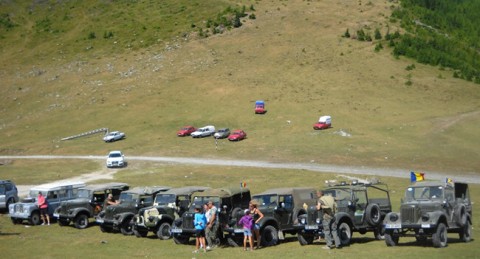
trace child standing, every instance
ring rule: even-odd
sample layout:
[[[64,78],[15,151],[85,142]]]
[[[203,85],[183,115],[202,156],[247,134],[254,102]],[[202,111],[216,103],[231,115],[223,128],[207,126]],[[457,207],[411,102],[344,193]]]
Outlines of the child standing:
[[[246,252],[247,248],[246,250],[247,239],[250,245],[250,249],[252,252],[253,248],[252,228],[253,223],[253,219],[251,215],[250,214],[250,210],[246,209],[245,211],[245,215],[239,220],[238,224],[243,226],[244,236],[244,249]]]
[[[202,247],[204,251],[205,252],[206,252],[205,239],[205,228],[207,223],[205,215],[201,212],[202,208],[198,206],[196,207],[195,208],[194,223],[195,229],[196,245],[196,249],[193,253],[197,253],[200,247]]]

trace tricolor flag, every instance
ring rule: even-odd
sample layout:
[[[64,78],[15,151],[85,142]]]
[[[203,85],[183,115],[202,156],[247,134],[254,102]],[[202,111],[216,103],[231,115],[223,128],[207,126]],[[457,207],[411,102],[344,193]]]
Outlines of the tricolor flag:
[[[414,182],[421,181],[425,180],[424,173],[414,172],[412,171],[410,175],[411,177],[411,182]]]
[[[245,188],[247,186],[246,182],[241,182],[240,184],[241,188]]]

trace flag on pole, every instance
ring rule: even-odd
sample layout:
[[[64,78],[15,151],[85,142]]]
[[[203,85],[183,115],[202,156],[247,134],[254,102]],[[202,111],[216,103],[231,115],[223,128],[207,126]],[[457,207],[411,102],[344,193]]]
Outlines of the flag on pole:
[[[410,174],[411,182],[414,182],[421,181],[425,180],[424,173],[417,172],[413,172],[413,170]]]
[[[454,184],[453,179],[447,177],[445,180],[445,184],[448,185],[453,186]]]
[[[247,186],[246,182],[241,182],[240,184],[241,188],[245,188]]]

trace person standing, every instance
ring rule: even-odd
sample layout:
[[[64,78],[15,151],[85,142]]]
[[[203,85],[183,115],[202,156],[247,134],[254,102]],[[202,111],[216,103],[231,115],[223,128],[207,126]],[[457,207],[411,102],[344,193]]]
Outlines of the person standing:
[[[244,239],[243,243],[245,252],[247,250],[246,246],[247,242],[248,241],[250,245],[250,251],[253,251],[253,244],[252,231],[253,219],[251,215],[250,214],[250,210],[248,209],[245,210],[245,215],[239,220],[238,224],[243,226],[244,235]]]
[[[211,250],[214,246],[217,238],[218,224],[218,212],[217,208],[213,205],[213,201],[208,201],[207,205],[208,209],[206,213],[207,223],[208,221],[207,226],[205,230],[206,234],[207,245],[206,250]]]
[[[202,213],[202,209],[199,205],[198,207],[195,207],[194,224],[195,229],[196,245],[196,249],[193,253],[198,253],[199,248],[203,248],[203,251],[206,252],[205,243],[205,229],[207,222],[205,215],[205,214]]]
[[[260,229],[260,223],[259,225],[260,220],[264,217],[263,213],[258,209],[258,204],[256,200],[252,200],[249,204],[250,212],[252,215],[254,222],[252,228],[255,235],[255,240],[256,238],[257,242],[256,248],[259,249],[260,247],[261,242]]]
[[[334,198],[330,195],[326,195],[321,191],[317,191],[317,195],[319,198],[317,204],[317,210],[321,210],[323,215],[322,226],[323,224],[323,230],[325,235],[326,245],[323,249],[331,249],[334,244],[336,248],[340,248],[340,241],[337,230],[337,225],[335,217],[336,208],[337,206]]]
[[[43,196],[42,192],[39,192],[37,199],[37,204],[40,210],[40,215],[43,223],[40,225],[44,225],[47,223],[49,226],[50,224],[50,220],[48,212],[48,204],[46,199],[45,196]]]

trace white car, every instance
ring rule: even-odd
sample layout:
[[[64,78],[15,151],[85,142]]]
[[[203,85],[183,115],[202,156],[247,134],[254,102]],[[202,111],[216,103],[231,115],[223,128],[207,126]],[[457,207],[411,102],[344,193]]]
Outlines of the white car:
[[[123,139],[124,137],[125,139],[125,134],[123,132],[117,131],[112,131],[105,135],[103,139],[106,142],[111,142]]]
[[[200,138],[214,135],[215,133],[215,127],[210,125],[208,126],[207,126],[197,129],[195,132],[191,133],[191,136],[194,138]]]
[[[126,166],[127,162],[125,160],[123,153],[120,151],[111,151],[108,155],[106,162],[106,164],[107,168],[118,167],[122,167]]]

